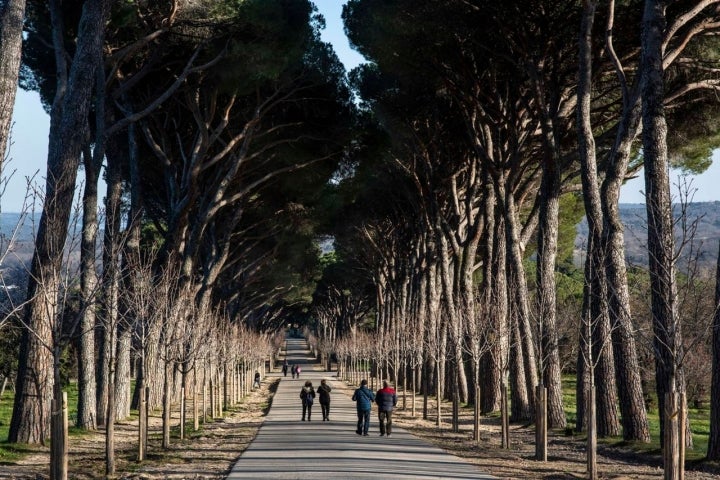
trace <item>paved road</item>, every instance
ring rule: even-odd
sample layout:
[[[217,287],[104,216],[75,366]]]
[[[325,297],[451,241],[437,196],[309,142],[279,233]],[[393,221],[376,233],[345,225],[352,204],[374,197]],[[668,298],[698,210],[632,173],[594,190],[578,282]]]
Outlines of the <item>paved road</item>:
[[[358,436],[355,432],[357,418],[354,401],[339,391],[331,395],[330,422],[323,422],[319,403],[314,404],[311,422],[301,422],[302,410],[299,391],[306,380],[310,380],[316,388],[324,377],[334,386],[336,381],[325,372],[311,371],[313,365],[308,361],[305,341],[301,339],[288,339],[288,361],[302,366],[301,378],[292,380],[290,374],[281,380],[270,410],[256,438],[233,467],[228,479],[299,479],[320,478],[341,479],[362,478],[387,479],[489,479],[494,477],[482,473],[474,466],[429,444],[394,426],[392,437],[379,437],[376,410],[372,411],[370,436]]]

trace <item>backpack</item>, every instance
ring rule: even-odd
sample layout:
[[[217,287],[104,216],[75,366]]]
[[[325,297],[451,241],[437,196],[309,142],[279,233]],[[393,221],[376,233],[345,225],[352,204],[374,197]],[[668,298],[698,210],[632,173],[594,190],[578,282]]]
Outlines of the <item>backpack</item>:
[[[305,395],[305,401],[307,405],[312,405],[313,403],[314,398],[311,392],[309,390]]]

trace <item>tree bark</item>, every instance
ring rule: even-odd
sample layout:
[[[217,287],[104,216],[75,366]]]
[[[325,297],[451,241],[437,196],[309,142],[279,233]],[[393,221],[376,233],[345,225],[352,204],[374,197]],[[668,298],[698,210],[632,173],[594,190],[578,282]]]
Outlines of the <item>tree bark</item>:
[[[615,143],[609,154],[608,163],[609,167],[602,185],[600,197],[603,217],[603,230],[600,251],[604,260],[607,282],[607,306],[611,321],[613,349],[624,439],[646,442],[650,442],[649,427],[643,393],[632,322],[624,250],[623,224],[619,213],[619,198],[620,188],[625,179],[633,143],[638,133],[640,113],[639,89],[635,85],[623,93],[623,113],[617,128]],[[613,17],[609,15],[606,40],[607,45],[606,52],[613,52],[612,37]],[[624,74],[616,63],[617,75],[624,80]]]
[[[518,411],[527,411],[529,415],[526,419],[532,419],[534,412],[534,388],[538,383],[538,375],[536,351],[533,331],[530,325],[529,295],[523,262],[519,223],[514,199],[511,192],[506,192],[505,205],[505,219],[508,260],[507,265],[509,294],[512,298],[510,302],[510,313],[514,318],[517,330],[517,338],[512,342],[520,342],[516,346],[522,349],[521,356],[515,355],[515,358],[522,359],[523,363],[521,367],[524,369],[525,390],[528,402],[527,406],[518,406]],[[512,406],[515,412],[515,401]]]
[[[560,190],[560,174],[556,160],[548,153],[543,163],[543,175],[540,188],[541,203],[540,210],[538,244],[537,275],[538,321],[540,325],[540,346],[542,350],[538,355],[542,377],[540,384],[547,388],[547,420],[549,428],[565,428],[566,420],[562,398],[561,369],[560,365],[556,313],[556,292],[555,271],[558,241]]]
[[[603,437],[620,435],[620,424],[617,409],[617,391],[615,375],[615,365],[613,351],[611,347],[611,336],[609,320],[607,316],[602,315],[593,321],[592,337],[593,347],[593,361],[596,362],[594,370],[595,381],[596,419],[597,435]]]
[[[0,5],[0,173],[3,169],[10,133],[12,117],[16,96],[22,49],[22,34],[26,2],[25,0],[7,0]]]
[[[495,215],[495,210],[489,215],[495,218],[493,228],[488,228],[488,236],[492,234],[492,254],[488,262],[491,273],[492,282],[486,287],[489,295],[485,303],[485,307],[489,313],[488,321],[493,323],[487,335],[492,335],[496,341],[490,342],[489,351],[483,360],[482,412],[486,413],[499,410],[502,402],[501,387],[503,376],[508,368],[509,348],[508,289],[507,283],[505,230],[504,221],[501,215]]]
[[[626,147],[621,148],[622,152],[615,153],[613,163],[618,171],[607,175],[601,194],[603,209],[603,234],[601,251],[605,260],[605,269],[607,273],[607,299],[612,328],[612,345],[615,358],[615,365],[623,429],[623,437],[627,440],[650,442],[649,424],[644,400],[636,345],[631,316],[630,300],[625,259],[623,226],[619,211],[619,191],[627,169],[630,141]],[[631,119],[629,123],[637,122]]]
[[[646,0],[643,17],[642,42],[640,72],[641,76],[642,112],[643,133],[642,137],[645,177],[650,282],[651,286],[651,302],[656,370],[656,385],[660,412],[665,412],[665,397],[667,393],[684,393],[682,371],[678,364],[682,354],[682,337],[677,311],[677,288],[675,276],[673,223],[668,170],[667,131],[664,109],[663,50],[662,43],[665,26],[664,2],[657,0]],[[666,429],[664,420],[661,414],[661,438],[678,434],[671,429]]]
[[[81,248],[81,282],[82,308],[80,324],[78,356],[78,400],[76,425],[81,429],[94,430],[97,426],[96,393],[96,380],[95,335],[97,287],[98,283],[96,271],[96,249],[98,225],[97,207],[98,203],[98,182],[100,170],[96,164],[88,147],[84,153],[84,161],[86,181],[83,197],[83,222]]]
[[[58,78],[58,87],[51,117],[47,176],[43,209],[39,224],[28,289],[28,302],[24,314],[24,327],[18,370],[17,388],[8,441],[24,443],[41,443],[47,434],[52,387],[51,370],[51,353],[43,344],[53,347],[51,323],[57,318],[55,307],[60,287],[60,270],[75,189],[76,175],[81,151],[88,137],[88,117],[95,78],[94,73],[102,56],[104,29],[109,8],[109,0],[100,0],[84,4],[79,27],[76,48],[66,86],[62,74]],[[64,48],[59,42],[56,47],[56,58],[64,59]],[[62,34],[56,31],[56,37]]]
[[[532,418],[531,402],[529,398],[527,382],[525,377],[524,358],[524,353],[519,325],[517,319],[513,318],[511,329],[511,340],[509,366],[509,370],[511,394],[511,407],[510,415],[511,421],[526,421]]]
[[[582,317],[579,339],[576,392],[577,418],[576,430],[583,431],[586,425],[585,412],[587,403],[586,399],[589,392],[588,380],[590,359],[586,358],[589,339],[586,333],[592,330],[589,323],[608,312],[601,307],[605,304],[605,287],[601,245],[602,225],[602,213],[598,182],[595,142],[591,124],[592,60],[592,30],[597,2],[585,0],[581,25],[579,45],[579,66],[577,95],[578,99],[578,144],[581,179],[586,217],[589,229],[584,268],[584,276]]]
[[[115,370],[114,386],[115,392],[115,402],[114,418],[117,420],[122,420],[130,416],[131,390],[131,374],[130,370],[131,356],[131,331],[125,322],[121,321],[117,331],[116,365]]]

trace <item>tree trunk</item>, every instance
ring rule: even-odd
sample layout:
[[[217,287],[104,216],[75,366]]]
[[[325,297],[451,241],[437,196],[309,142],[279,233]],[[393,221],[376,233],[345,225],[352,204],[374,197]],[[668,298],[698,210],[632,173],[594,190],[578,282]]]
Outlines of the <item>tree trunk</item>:
[[[49,425],[50,399],[52,395],[51,353],[40,344],[53,345],[51,322],[56,318],[55,305],[60,287],[61,265],[75,188],[76,175],[81,151],[87,139],[89,109],[95,77],[94,72],[101,58],[105,24],[108,10],[108,0],[99,0],[84,5],[76,43],[76,49],[68,78],[61,71],[58,77],[58,88],[51,115],[45,195],[32,262],[24,320],[25,325],[18,368],[17,390],[9,434],[9,442],[38,443],[43,441],[48,432]],[[55,43],[56,58],[61,59],[62,69],[65,64],[65,52],[61,43]],[[59,18],[53,14],[54,38],[61,38],[62,32],[57,28]],[[57,4],[51,11],[57,11]]]
[[[513,318],[514,329],[513,347],[522,350],[515,352],[510,361],[512,366],[513,360],[520,360],[524,363],[518,367],[523,368],[525,372],[516,372],[513,378],[517,380],[521,378],[526,382],[522,392],[517,390],[518,384],[513,385],[513,400],[512,404],[513,418],[520,420],[529,420],[533,418],[534,402],[534,388],[538,383],[537,359],[536,355],[534,337],[530,323],[529,296],[522,256],[519,221],[512,192],[505,191],[505,184],[499,183],[498,198],[502,198],[505,204],[501,205],[504,215],[504,222],[506,234],[508,285],[510,301],[509,313]],[[517,405],[517,401],[525,397],[527,404]]]
[[[618,207],[620,185],[625,175],[628,152],[617,152],[613,164],[622,164],[626,167],[616,167],[617,172],[609,173],[603,186],[601,199],[603,208],[604,219],[602,245],[601,250],[604,256],[607,275],[607,285],[608,307],[612,328],[612,341],[624,439],[646,442],[650,441],[649,424],[643,394],[641,377],[632,323],[624,250],[623,226]]]
[[[586,217],[589,229],[584,268],[583,302],[577,364],[576,401],[577,410],[576,421],[576,431],[584,431],[586,424],[585,415],[589,390],[588,381],[589,359],[587,358],[588,344],[591,340],[586,333],[592,330],[590,324],[601,315],[605,297],[603,275],[602,253],[600,240],[602,233],[602,213],[599,195],[595,141],[591,125],[592,73],[592,30],[597,2],[587,0],[583,2],[584,6],[580,29],[578,87],[577,91],[578,103],[577,115],[578,121],[578,144],[581,179]]]
[[[512,340],[510,350],[509,370],[510,374],[511,402],[510,417],[511,421],[525,421],[531,419],[531,409],[525,376],[523,353],[520,330],[517,320],[513,320],[512,324]]]
[[[707,458],[714,461],[720,460],[720,248],[719,248],[716,273],[715,304],[712,335],[712,376],[710,400],[710,429]]]
[[[0,173],[3,172],[4,163],[10,132],[12,117],[16,96],[22,49],[22,34],[26,2],[25,0],[7,0],[0,5]]]
[[[510,336],[508,313],[508,287],[507,283],[505,226],[502,217],[498,215],[495,224],[493,235],[493,255],[491,259],[492,267],[492,284],[488,286],[490,297],[486,305],[490,312],[489,322],[492,322],[491,332],[498,340],[491,343],[490,350],[484,359],[484,380],[482,390],[483,398],[482,411],[486,413],[498,410],[501,406],[502,396],[501,386],[503,377],[508,368]]]
[[[640,71],[641,77],[643,133],[642,137],[645,177],[650,282],[651,286],[651,301],[656,367],[656,385],[660,412],[666,412],[666,394],[684,393],[684,383],[678,363],[682,357],[682,341],[681,328],[677,313],[677,288],[675,276],[673,222],[668,172],[667,127],[664,110],[663,49],[662,45],[665,26],[665,3],[658,0],[646,0],[643,18],[642,41]],[[667,427],[661,414],[661,438],[668,439],[666,445],[677,443],[672,440],[679,432]],[[676,466],[665,465],[666,478],[674,478]],[[668,477],[668,471],[672,471],[673,475]]]
[[[593,350],[593,359],[596,363],[593,371],[595,378],[596,420],[597,435],[601,437],[616,436],[620,435],[620,426],[617,409],[617,389],[615,379],[615,369],[613,352],[611,348],[611,337],[609,320],[607,316],[602,315],[593,322],[592,336]]]
[[[623,429],[623,435],[626,440],[649,441],[649,429],[643,394],[632,324],[624,252],[623,226],[618,207],[620,188],[625,179],[633,142],[638,133],[640,108],[638,90],[634,87],[624,93],[623,113],[618,126],[615,143],[609,154],[607,162],[609,166],[600,193],[601,217],[594,207],[588,208],[588,195],[593,194],[597,179],[587,185],[583,179],[583,189],[589,223],[596,217],[602,222],[602,236],[594,249],[588,244],[588,260],[604,261],[606,274],[600,273],[599,266],[594,266],[593,278],[600,282],[608,282],[594,286],[593,290],[603,293],[594,297],[600,304],[600,310],[594,309],[593,319],[607,309],[611,322],[614,359]],[[608,45],[605,52],[612,52],[612,27],[614,19],[609,17],[606,38]],[[584,64],[588,93],[591,86],[589,85],[590,63]],[[581,127],[586,129],[585,137],[591,140],[591,124],[583,125],[581,120]],[[589,62],[592,58],[586,57],[580,62]],[[581,162],[585,159],[581,149]],[[588,28],[584,34],[590,35]],[[591,38],[584,38],[588,43]]]
[[[548,98],[544,83],[544,66],[529,61],[526,65],[535,93],[535,103],[539,114],[543,143],[541,167],[542,173],[539,195],[539,225],[536,269],[539,343],[538,362],[540,377],[539,384],[533,385],[533,391],[543,392],[547,409],[547,418],[537,420],[536,425],[553,427],[564,428],[566,421],[563,404],[561,371],[557,330],[555,269],[557,260],[561,182],[560,150],[555,134],[558,115],[556,101]],[[536,390],[538,386],[544,386],[548,391]]]
[[[115,378],[114,382],[115,394],[115,420],[122,420],[130,416],[131,391],[131,376],[130,372],[131,354],[131,337],[132,333],[127,326],[121,324],[118,330],[117,340]]]
[[[543,379],[539,384],[547,388],[547,420],[549,428],[565,428],[566,420],[562,398],[562,389],[556,314],[556,292],[555,271],[558,241],[560,190],[560,173],[554,158],[548,154],[543,164],[543,173],[540,190],[541,199],[538,244],[537,277],[538,320],[540,327],[540,346],[542,350],[538,353]]]
[[[78,400],[76,426],[80,428],[90,430],[94,430],[97,426],[96,376],[95,339],[97,287],[98,283],[96,269],[96,251],[98,224],[97,210],[99,169],[96,165],[89,148],[85,148],[84,161],[86,181],[83,197],[83,221],[81,251],[81,280],[82,310],[80,324],[78,356]]]
[[[458,367],[455,371],[456,375],[448,375],[448,380],[462,382],[462,385],[458,385],[463,399],[467,399],[467,385],[464,372],[459,372],[459,365],[462,365],[462,336],[464,332],[464,322],[468,321],[460,311],[458,296],[463,294],[455,290],[456,281],[454,277],[458,274],[457,270],[459,266],[457,261],[458,255],[451,255],[447,240],[440,226],[436,226],[437,234],[439,239],[440,275],[445,300],[449,349],[447,353],[449,360]]]
[[[117,146],[110,145],[108,149],[107,190],[105,205],[105,223],[103,243],[103,267],[102,280],[103,284],[101,329],[102,333],[100,349],[100,368],[98,380],[98,402],[97,409],[99,417],[98,424],[106,425],[110,419],[106,418],[109,390],[115,381],[110,372],[117,367],[109,363],[117,359],[116,347],[118,320],[119,274],[117,263],[118,259],[118,245],[120,241],[120,215],[122,196],[122,180]],[[117,392],[114,392],[117,401]]]

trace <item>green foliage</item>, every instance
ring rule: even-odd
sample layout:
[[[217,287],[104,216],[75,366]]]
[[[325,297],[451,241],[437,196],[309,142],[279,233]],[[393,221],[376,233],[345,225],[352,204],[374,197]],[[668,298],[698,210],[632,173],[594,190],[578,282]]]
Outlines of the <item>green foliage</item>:
[[[0,442],[7,441],[12,412],[14,397],[12,390],[6,390],[5,394],[0,399]],[[3,460],[3,450],[0,448],[0,460]]]
[[[18,356],[21,334],[21,329],[16,325],[10,323],[5,325],[0,331],[0,376],[4,377],[13,378],[17,370]]]
[[[562,196],[560,200],[559,226],[558,239],[557,266],[558,270],[566,273],[570,273],[576,269],[574,263],[575,241],[577,237],[577,225],[585,214],[583,200],[580,193],[570,193]]]
[[[244,0],[240,1],[214,2],[210,12],[211,18],[220,18],[232,35],[228,37],[226,58],[218,72],[223,82],[244,93],[249,93],[263,82],[279,80],[288,71],[288,67],[299,66],[309,45],[315,37],[313,26],[309,20],[312,13],[312,5],[306,1],[284,0]]]

